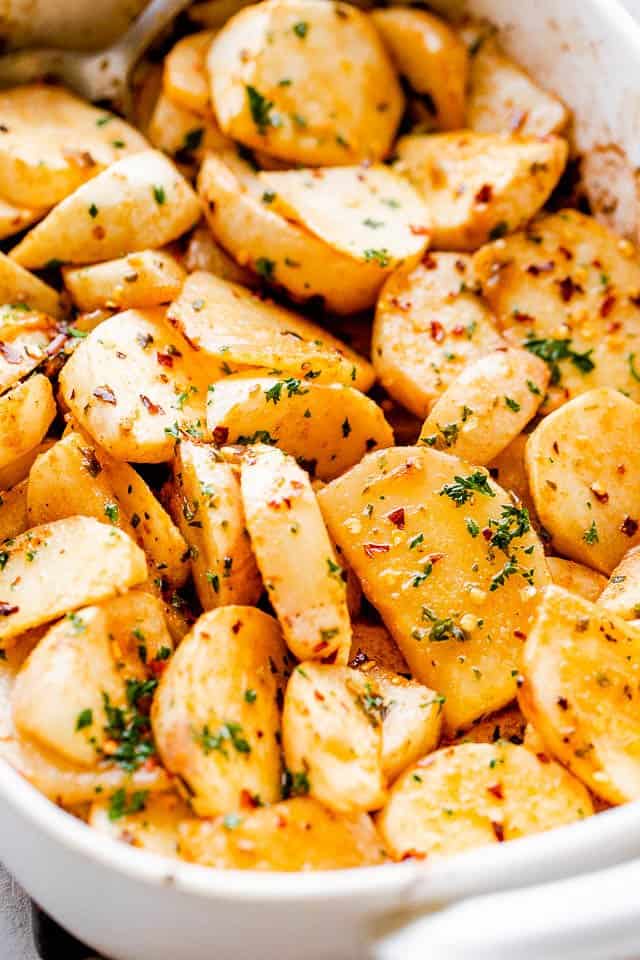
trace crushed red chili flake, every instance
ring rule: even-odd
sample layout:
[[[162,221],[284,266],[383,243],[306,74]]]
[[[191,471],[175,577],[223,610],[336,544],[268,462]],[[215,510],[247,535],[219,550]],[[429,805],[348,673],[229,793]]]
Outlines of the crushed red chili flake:
[[[626,536],[631,537],[635,535],[638,530],[639,523],[628,515],[624,519],[621,525],[620,529]]]
[[[174,367],[173,366],[173,358],[171,354],[164,352],[158,351],[156,355],[158,363],[162,366],[170,368]]]
[[[10,364],[20,364],[23,359],[22,351],[14,346],[3,341],[0,341],[0,354],[5,361]]]
[[[403,529],[405,525],[405,512],[403,507],[394,510],[387,514],[387,518],[392,524],[401,529]]]
[[[515,309],[513,313],[514,320],[518,323],[527,323],[531,324],[535,323],[535,318],[528,314]]]
[[[463,324],[457,324],[452,328],[451,333],[456,336],[460,336],[464,335],[467,331]]]
[[[437,261],[431,252],[427,251],[424,255],[422,259],[422,264],[426,270],[433,270],[437,268]]]
[[[590,488],[591,491],[598,501],[598,502],[606,504],[609,500],[609,496],[608,492],[600,490],[593,483]]]
[[[491,825],[495,836],[498,842],[504,842],[504,828],[502,824],[497,822],[492,821]]]
[[[430,328],[430,333],[431,337],[435,342],[440,343],[445,339],[445,333],[444,328],[439,321],[431,321]]]
[[[430,553],[427,558],[433,565],[439,561],[444,558],[444,553],[438,552],[434,553]]]
[[[501,784],[495,784],[487,787],[487,791],[492,795],[498,799],[503,799],[504,797],[503,789]]]
[[[242,622],[240,621],[236,621],[232,626],[232,633],[237,634],[240,630],[242,626]]]
[[[606,318],[610,314],[614,307],[616,302],[616,296],[611,294],[605,298],[600,308],[600,317]]]
[[[369,558],[373,558],[377,554],[387,553],[390,549],[390,544],[366,543],[363,548],[365,553]]]
[[[570,302],[575,293],[584,293],[584,290],[580,284],[574,282],[570,275],[557,282],[560,290],[561,297],[564,302]]]
[[[483,184],[476,194],[474,199],[476,203],[480,204],[484,204],[488,203],[492,200],[493,194],[493,188],[491,184]]]
[[[229,433],[229,429],[225,427],[219,426],[214,428],[213,435],[213,439],[215,444],[220,445],[225,444],[228,438]]]
[[[19,611],[19,607],[17,605],[11,604],[7,602],[0,601],[0,616],[8,616],[13,614]]]
[[[573,258],[573,254],[570,250],[562,245],[558,247],[558,251],[564,256],[566,260],[571,261]]]
[[[540,752],[535,754],[540,763],[547,764],[549,764],[551,761],[548,755],[544,753]]]
[[[90,447],[80,448],[82,464],[90,476],[94,477],[98,476],[102,469],[102,468],[98,460],[94,449]]]
[[[161,405],[157,404],[150,400],[148,396],[140,394],[140,399],[142,403],[145,408],[151,415],[164,414],[165,412]]]
[[[106,385],[99,385],[93,391],[93,396],[103,401],[112,405],[116,405],[117,403],[116,397],[111,388]]]
[[[410,231],[412,235],[421,236],[428,236],[430,232],[429,228],[425,226],[415,225],[410,225]]]
[[[565,697],[558,697],[557,700],[557,704],[563,711],[567,710],[569,706],[568,701]]]

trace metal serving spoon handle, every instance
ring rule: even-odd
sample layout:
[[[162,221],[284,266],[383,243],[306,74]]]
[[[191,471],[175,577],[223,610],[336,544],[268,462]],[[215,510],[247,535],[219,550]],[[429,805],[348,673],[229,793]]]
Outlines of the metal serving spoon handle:
[[[104,50],[94,53],[83,53],[53,49],[38,49],[21,51],[0,57],[0,87],[8,87],[44,79],[60,81],[89,101],[110,100],[127,115],[131,115],[131,103],[129,80],[132,69],[145,51],[162,30],[181,12],[190,5],[191,0],[152,0],[117,42]]]

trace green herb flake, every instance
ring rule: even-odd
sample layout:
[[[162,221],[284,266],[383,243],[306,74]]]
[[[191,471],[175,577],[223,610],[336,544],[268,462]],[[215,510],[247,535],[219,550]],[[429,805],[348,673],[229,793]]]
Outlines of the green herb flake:
[[[307,35],[309,29],[309,25],[306,21],[301,21],[294,24],[293,29],[294,34],[300,38],[300,39],[304,39]]]
[[[599,542],[599,536],[595,520],[592,520],[590,527],[583,533],[582,537],[583,541],[589,545],[593,545]]]
[[[132,793],[128,799],[124,788],[120,788],[112,796],[110,800],[108,814],[109,820],[114,821],[119,819],[124,816],[139,813],[145,809],[148,795],[148,791],[137,791]]]
[[[106,516],[112,524],[117,524],[119,519],[119,507],[117,503],[113,502],[107,502],[104,507],[104,512]]]
[[[155,200],[158,205],[164,205],[166,201],[166,193],[164,187],[161,185],[153,185],[153,195]]]
[[[491,498],[495,498],[495,494],[489,484],[488,476],[480,470],[477,470],[467,477],[455,476],[454,481],[443,485],[439,493],[440,496],[447,496],[459,506],[464,504],[471,500],[475,492]]]
[[[76,732],[92,725],[93,721],[93,712],[91,708],[86,708],[79,713],[76,720]]]

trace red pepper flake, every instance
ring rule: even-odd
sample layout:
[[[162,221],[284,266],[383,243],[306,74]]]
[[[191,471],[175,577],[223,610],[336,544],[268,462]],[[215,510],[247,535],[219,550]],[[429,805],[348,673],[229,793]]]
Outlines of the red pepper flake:
[[[535,323],[535,318],[529,314],[518,311],[520,310],[515,309],[513,313],[514,320],[518,323],[526,323],[531,324]]]
[[[173,357],[168,353],[157,351],[157,360],[160,365],[165,367],[172,368],[173,366]]]
[[[456,259],[454,266],[457,272],[461,274],[465,274],[467,267],[464,261],[460,259]]]
[[[149,669],[154,677],[159,678],[163,674],[166,669],[168,665],[168,660],[156,660],[151,661],[149,665]]]
[[[590,488],[591,491],[598,501],[599,502],[605,504],[609,501],[609,496],[608,492],[598,489],[595,484],[592,484]]]
[[[628,515],[624,519],[621,525],[620,529],[626,536],[631,537],[635,535],[638,530],[639,523]]]
[[[500,800],[504,799],[503,789],[501,784],[495,784],[487,787],[487,791],[493,796]]]
[[[569,706],[568,701],[565,697],[558,697],[557,699],[557,703],[558,707],[564,711],[566,711],[567,710]]]
[[[0,616],[8,616],[13,614],[19,611],[19,606],[15,605],[5,602],[0,601]]]
[[[607,325],[606,330],[606,334],[612,334],[618,332],[622,327],[622,323],[619,321],[612,321]]]
[[[600,308],[600,317],[606,318],[610,314],[614,307],[616,302],[616,296],[610,293],[605,299],[602,304]]]
[[[409,227],[412,235],[421,236],[429,236],[430,232],[429,228],[425,226],[415,225],[410,225]]]
[[[319,690],[314,690],[314,698],[320,702],[324,702],[326,698],[325,697]]]
[[[626,466],[623,464],[621,464],[616,467],[616,472],[621,475],[624,475],[626,472]]]
[[[103,401],[112,405],[116,405],[117,403],[116,397],[111,388],[105,384],[97,387],[93,390],[93,396]]]
[[[497,822],[492,821],[491,825],[496,839],[499,843],[504,841],[504,829],[502,824]]]
[[[18,349],[14,346],[3,341],[0,341],[0,354],[7,363],[12,364],[20,364],[23,358],[22,351]]]
[[[442,325],[439,321],[431,321],[430,328],[430,333],[431,337],[435,342],[440,343],[445,339],[445,333],[444,329]]]
[[[493,188],[491,184],[483,184],[476,194],[474,198],[476,203],[481,204],[485,204],[489,203],[492,199],[493,195]]]
[[[367,557],[372,558],[377,554],[387,553],[390,549],[390,545],[388,544],[368,543],[364,545],[364,551]]]
[[[459,336],[464,335],[467,331],[463,324],[458,324],[453,327],[451,331],[452,335]]]
[[[567,261],[571,261],[573,258],[573,254],[570,250],[563,246],[559,246],[558,249],[560,253],[564,256]]]
[[[434,564],[438,562],[444,558],[444,553],[436,552],[437,553],[432,553],[427,556],[428,561]]]
[[[242,622],[239,620],[232,625],[232,631],[234,634],[238,634],[242,626]]]
[[[401,507],[387,514],[387,518],[392,524],[401,529],[404,529],[405,525],[405,510]]]
[[[163,408],[159,405],[150,400],[148,396],[140,394],[140,399],[145,408],[151,415],[164,414],[165,412]]]
[[[547,764],[551,762],[550,758],[547,754],[540,752],[535,754],[540,763]]]
[[[258,808],[262,805],[258,796],[250,793],[247,789],[242,789],[240,795],[240,802],[242,807],[253,809]]]
[[[513,633],[515,637],[522,640],[526,640],[527,636],[528,635],[524,632],[518,629],[517,629],[513,631]]]
[[[214,443],[218,445],[222,445],[226,443],[228,439],[229,431],[227,427],[219,426],[215,428],[214,427],[213,436]]]
[[[431,252],[427,251],[424,255],[422,259],[422,264],[426,270],[432,270],[437,269],[437,261]]]
[[[92,232],[93,236],[97,239],[100,240],[104,239],[105,235],[105,228],[101,225],[97,225],[93,227]]]
[[[538,276],[543,273],[551,272],[555,269],[555,264],[553,260],[550,260],[541,264],[530,264],[525,271],[533,276]]]
[[[585,293],[581,285],[574,282],[570,276],[568,276],[557,282],[560,289],[561,298],[565,302],[570,302],[575,293]]]
[[[410,860],[417,860],[424,861],[427,857],[427,853],[415,850],[410,850],[402,855],[401,861],[404,862]]]
[[[486,527],[482,529],[482,535],[484,539],[488,541],[491,540],[492,536],[493,536],[493,532],[490,527]]]

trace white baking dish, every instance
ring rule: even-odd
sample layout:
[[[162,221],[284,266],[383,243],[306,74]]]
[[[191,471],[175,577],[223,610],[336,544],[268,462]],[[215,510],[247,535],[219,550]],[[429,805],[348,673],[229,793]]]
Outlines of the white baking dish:
[[[502,958],[561,960],[640,956],[640,861],[628,862],[640,854],[640,804],[630,805],[548,834],[486,848],[440,862],[307,874],[268,874],[214,871],[148,854],[111,841],[52,805],[0,760],[0,858],[31,895],[68,930],[115,960],[323,960],[357,960],[372,949],[384,960]],[[640,28],[616,0],[471,0],[467,3],[437,0],[438,9],[463,8],[493,21],[501,30],[504,45],[544,85],[558,92],[575,112],[577,149],[588,157],[586,165],[596,206],[628,234],[639,236],[635,170],[640,166]],[[429,914],[407,928],[413,914]]]

